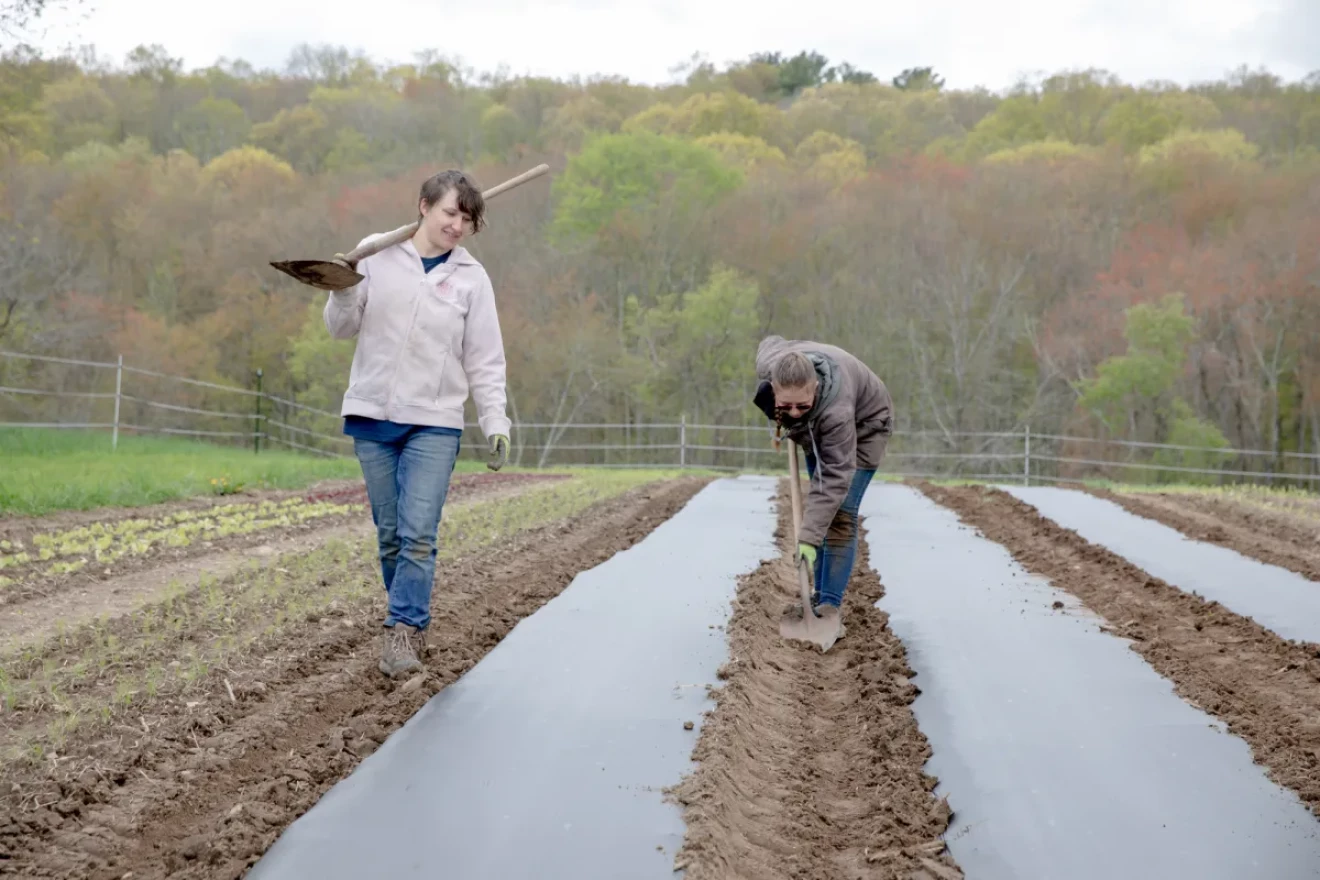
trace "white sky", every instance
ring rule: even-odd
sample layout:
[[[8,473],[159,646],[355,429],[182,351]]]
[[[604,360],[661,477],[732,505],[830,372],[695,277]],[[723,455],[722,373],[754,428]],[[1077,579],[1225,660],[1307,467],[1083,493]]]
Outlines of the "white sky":
[[[1007,88],[1020,76],[1095,66],[1108,69],[1130,83],[1158,79],[1183,83],[1218,78],[1239,66],[1264,67],[1290,81],[1320,69],[1320,0],[821,0],[471,0],[465,3],[417,0],[224,0],[75,0],[72,10],[54,8],[33,32],[33,42],[47,52],[90,42],[101,56],[119,62],[135,45],[158,43],[190,69],[209,65],[220,57],[241,58],[260,68],[283,68],[292,48],[300,42],[341,45],[383,61],[410,61],[417,50],[430,48],[483,72],[506,64],[510,72],[558,76],[612,74],[651,84],[671,80],[670,69],[698,52],[719,66],[758,51],[817,50],[834,62],[847,61],[886,80],[906,67],[932,65],[952,87]]]

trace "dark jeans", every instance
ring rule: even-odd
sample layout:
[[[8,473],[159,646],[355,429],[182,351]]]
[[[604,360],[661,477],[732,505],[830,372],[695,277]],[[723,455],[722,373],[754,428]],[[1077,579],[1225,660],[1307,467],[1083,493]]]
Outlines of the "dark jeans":
[[[438,528],[451,477],[459,451],[460,437],[420,431],[397,443],[384,443],[355,437],[355,450],[363,471],[373,517],[377,529],[381,571],[388,597],[386,627],[399,622],[425,630],[430,620],[430,602],[436,562]]]
[[[858,468],[855,473],[849,489],[826,533],[823,544],[818,550],[814,573],[814,582],[819,599],[818,604],[840,606],[856,559],[858,543],[858,513],[862,499],[876,471]],[[817,463],[813,455],[806,454],[806,465],[809,476],[814,477]]]

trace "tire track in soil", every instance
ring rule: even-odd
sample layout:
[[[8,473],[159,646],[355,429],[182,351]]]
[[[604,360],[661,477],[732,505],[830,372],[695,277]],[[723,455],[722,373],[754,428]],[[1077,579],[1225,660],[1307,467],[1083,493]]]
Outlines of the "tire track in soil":
[[[1254,758],[1276,783],[1295,792],[1313,813],[1320,818],[1320,644],[1285,641],[1252,620],[1230,612],[1221,605],[1184,592],[1151,575],[1121,557],[1040,515],[1033,507],[999,490],[986,487],[943,487],[920,481],[910,482],[930,498],[953,511],[986,538],[1004,546],[1023,567],[1078,597],[1090,610],[1107,620],[1107,631],[1132,641],[1131,648],[1174,685],[1176,692],[1194,706],[1220,718],[1249,745]]]
[[[878,576],[868,567],[869,551],[863,539],[844,603],[845,635],[828,653],[782,640],[778,631],[779,617],[796,597],[787,483],[779,491],[776,537],[782,553],[740,580],[728,629],[731,659],[718,673],[724,684],[712,692],[717,704],[704,723],[694,753],[700,767],[667,794],[683,806],[688,833],[674,863],[691,880],[776,880],[872,880],[951,880],[962,876],[940,839],[953,817],[946,801],[933,795],[937,780],[922,770],[932,751],[909,708],[918,693],[902,644],[888,626],[888,615],[873,605],[885,592]]]
[[[1091,494],[1118,504],[1130,513],[1160,522],[1193,539],[1219,545],[1261,562],[1285,568],[1320,583],[1320,529],[1306,527],[1287,515],[1246,510],[1234,502],[1211,498],[1196,498],[1177,495],[1128,495],[1088,487]]]
[[[180,708],[107,761],[62,784],[58,798],[40,810],[0,815],[0,873],[35,878],[157,878],[241,878],[282,831],[446,685],[471,668],[519,622],[562,591],[575,576],[635,544],[684,506],[709,479],[689,478],[641,487],[597,504],[577,516],[517,536],[502,545],[459,561],[446,573],[448,582],[473,585],[467,594],[436,594],[426,672],[405,683],[388,683],[376,668],[380,629],[377,613],[346,627],[311,621],[303,637],[293,640],[294,661],[264,678],[260,690],[242,690],[238,700],[195,711]]]

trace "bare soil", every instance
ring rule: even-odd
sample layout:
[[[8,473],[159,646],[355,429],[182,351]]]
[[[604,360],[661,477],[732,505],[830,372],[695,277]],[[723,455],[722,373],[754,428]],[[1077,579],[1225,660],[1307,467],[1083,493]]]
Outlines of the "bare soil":
[[[1006,547],[1021,565],[1079,598],[1089,609],[1106,619],[1110,632],[1133,641],[1130,646],[1173,685],[1187,702],[1217,717],[1250,746],[1254,758],[1278,784],[1294,791],[1320,817],[1320,645],[1285,641],[1249,619],[1230,612],[1221,605],[1184,592],[1038,514],[1034,508],[1001,491],[985,487],[950,488],[921,482],[913,483],[935,501],[954,510],[965,523],[978,529],[983,536]]]
[[[513,539],[447,565],[447,589],[436,591],[426,672],[402,683],[387,681],[376,668],[380,610],[373,601],[338,608],[299,623],[297,631],[276,646],[209,674],[205,696],[153,705],[138,720],[94,741],[75,738],[46,767],[10,766],[0,770],[0,874],[36,878],[235,878],[243,876],[282,831],[419,709],[423,703],[478,662],[518,622],[563,590],[576,574],[633,545],[679,510],[707,481],[691,478],[646,486],[599,503],[579,515],[542,528],[526,530]],[[368,557],[360,561],[364,580],[378,578]]]
[[[692,880],[735,880],[897,878],[904,880],[947,880],[963,876],[940,839],[953,816],[947,802],[932,795],[938,781],[922,770],[932,751],[909,709],[918,692],[903,647],[888,625],[888,614],[873,606],[885,589],[868,564],[869,553],[863,540],[844,603],[845,636],[828,652],[780,639],[777,622],[796,596],[786,480],[779,496],[778,541],[782,554],[741,579],[728,629],[732,657],[719,673],[725,684],[714,692],[717,705],[703,725],[694,755],[700,767],[670,793],[684,808],[688,834],[674,864]]]
[[[1271,509],[1229,496],[1184,493],[1118,493],[1092,488],[1092,494],[1113,501],[1133,514],[1163,523],[1193,539],[1218,544],[1261,562],[1288,569],[1320,583],[1320,521],[1283,508]]]

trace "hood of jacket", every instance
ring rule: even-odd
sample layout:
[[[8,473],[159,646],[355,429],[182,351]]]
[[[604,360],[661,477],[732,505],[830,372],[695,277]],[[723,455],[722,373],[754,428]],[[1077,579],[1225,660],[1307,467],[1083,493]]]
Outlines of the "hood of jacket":
[[[818,386],[815,401],[803,418],[804,422],[809,424],[817,420],[823,411],[837,398],[841,383],[839,364],[822,352],[814,350],[802,351],[813,364],[818,380]],[[797,348],[780,336],[769,336],[762,340],[757,351],[757,361],[758,371],[768,380],[771,365],[782,353]]]

